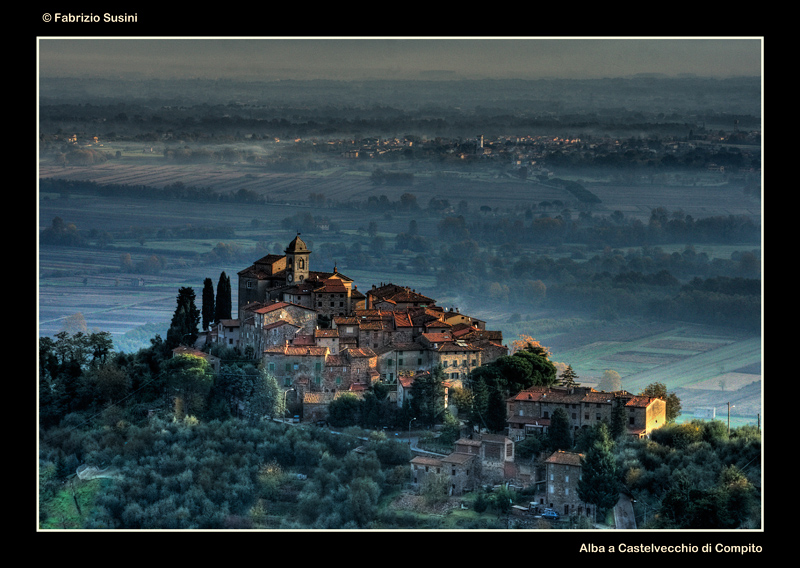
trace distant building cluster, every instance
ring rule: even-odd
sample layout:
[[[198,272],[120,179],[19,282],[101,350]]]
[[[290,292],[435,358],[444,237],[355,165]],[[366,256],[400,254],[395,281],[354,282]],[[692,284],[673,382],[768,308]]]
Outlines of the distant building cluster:
[[[436,301],[409,287],[384,282],[362,293],[351,279],[334,268],[331,272],[313,271],[310,266],[311,252],[298,234],[289,244],[282,255],[269,254],[238,273],[238,310],[236,319],[220,321],[210,335],[210,340],[233,347],[258,359],[275,377],[282,388],[292,392],[292,399],[304,402],[304,420],[312,420],[324,416],[326,405],[341,393],[365,392],[377,380],[394,386],[398,406],[408,397],[415,378],[440,366],[444,369],[449,386],[460,386],[472,370],[508,353],[500,331],[485,330],[485,321],[436,305]]]

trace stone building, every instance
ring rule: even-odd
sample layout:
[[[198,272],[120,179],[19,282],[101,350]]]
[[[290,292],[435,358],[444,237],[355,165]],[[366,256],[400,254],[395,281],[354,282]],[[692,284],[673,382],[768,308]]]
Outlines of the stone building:
[[[335,267],[333,272],[310,271],[310,256],[312,252],[298,234],[289,244],[282,255],[267,255],[258,260],[254,264],[238,273],[238,318],[243,319],[243,309],[252,304],[262,304],[277,300],[284,301],[313,309],[320,315],[330,318],[335,315],[350,315],[353,310],[363,306],[365,300],[363,294],[358,293],[354,294],[353,280],[338,272]]]
[[[542,491],[535,495],[537,509],[551,508],[561,515],[566,516],[573,514],[592,516],[594,512],[593,506],[582,502],[578,494],[577,488],[582,472],[581,458],[582,454],[558,450],[551,455],[545,460],[545,478]]]
[[[444,457],[416,456],[410,462],[413,483],[420,486],[432,475],[447,477],[448,495],[460,495],[467,491],[472,491],[483,485],[491,485],[503,483],[509,479],[509,472],[514,472],[513,463],[514,459],[513,442],[504,436],[483,434],[474,438],[462,438],[455,442],[453,452]]]
[[[639,438],[648,436],[651,431],[666,424],[666,402],[658,398],[634,395],[625,391],[605,392],[595,390],[589,387],[540,387],[536,386],[522,391],[507,401],[508,436],[517,442],[529,434],[536,431],[545,432],[549,427],[553,411],[557,408],[562,408],[566,413],[574,431],[592,427],[600,422],[611,423],[614,411],[621,409],[624,414],[629,435]]]

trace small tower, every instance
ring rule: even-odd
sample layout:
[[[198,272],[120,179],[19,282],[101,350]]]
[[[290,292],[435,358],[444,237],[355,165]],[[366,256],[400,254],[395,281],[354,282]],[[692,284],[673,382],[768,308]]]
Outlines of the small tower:
[[[309,256],[311,252],[300,238],[300,233],[296,236],[285,250],[286,256],[286,280],[287,284],[298,283],[303,281],[309,276]]]

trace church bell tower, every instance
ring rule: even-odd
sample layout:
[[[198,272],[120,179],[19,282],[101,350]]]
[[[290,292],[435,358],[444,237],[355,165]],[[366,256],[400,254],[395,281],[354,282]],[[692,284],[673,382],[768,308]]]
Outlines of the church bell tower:
[[[293,284],[302,282],[309,276],[309,256],[311,252],[300,238],[300,233],[296,236],[285,250],[286,258],[286,280],[287,284]]]

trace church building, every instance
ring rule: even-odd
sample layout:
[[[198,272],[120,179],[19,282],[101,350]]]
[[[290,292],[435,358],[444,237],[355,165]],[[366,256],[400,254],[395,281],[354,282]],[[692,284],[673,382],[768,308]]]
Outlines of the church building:
[[[333,272],[310,271],[309,258],[312,252],[298,234],[285,249],[284,255],[271,254],[257,260],[254,264],[238,273],[238,318],[243,319],[245,309],[251,309],[254,304],[264,304],[277,301],[282,301],[306,307],[329,319],[338,316],[350,315],[356,309],[362,308],[366,298],[353,286],[353,280],[338,272],[334,266]]]

